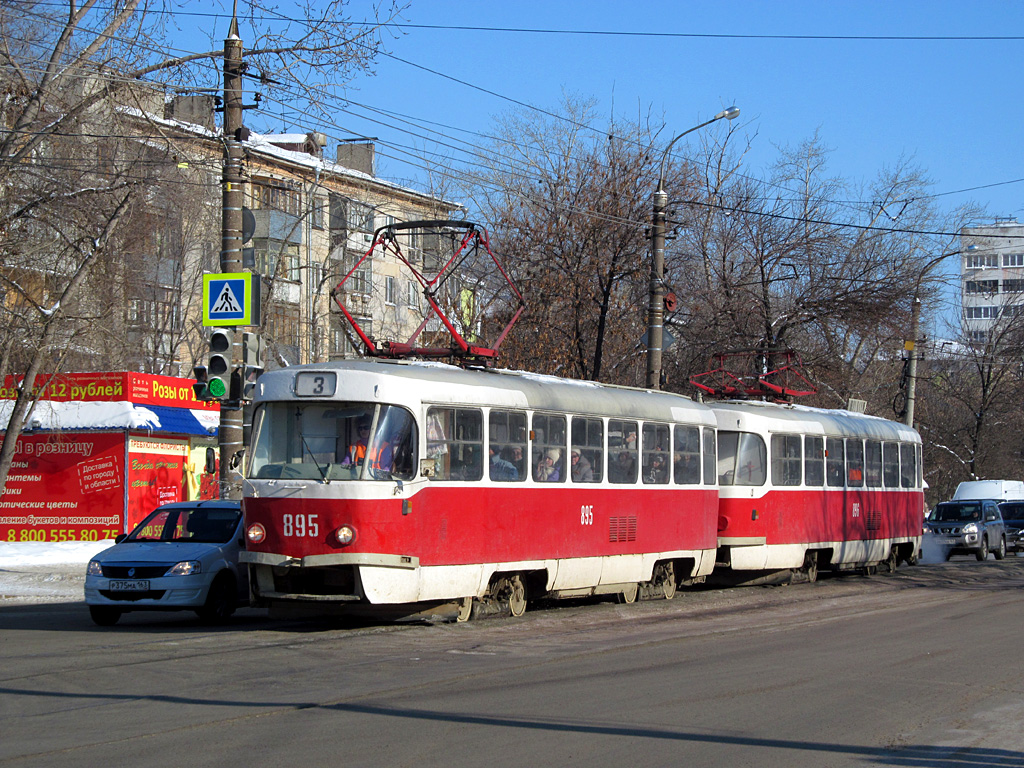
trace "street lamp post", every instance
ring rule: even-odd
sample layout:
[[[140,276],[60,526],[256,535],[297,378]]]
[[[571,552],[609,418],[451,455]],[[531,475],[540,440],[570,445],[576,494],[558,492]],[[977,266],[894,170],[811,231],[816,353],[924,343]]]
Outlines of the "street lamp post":
[[[659,170],[658,185],[653,197],[652,238],[652,258],[649,294],[648,330],[647,335],[648,345],[646,387],[650,389],[660,389],[662,364],[664,320],[664,254],[666,230],[666,210],[668,201],[664,186],[665,167],[668,155],[673,145],[686,135],[721,119],[733,120],[741,112],[737,107],[732,106],[716,114],[713,118],[690,129],[673,138],[664,151]]]

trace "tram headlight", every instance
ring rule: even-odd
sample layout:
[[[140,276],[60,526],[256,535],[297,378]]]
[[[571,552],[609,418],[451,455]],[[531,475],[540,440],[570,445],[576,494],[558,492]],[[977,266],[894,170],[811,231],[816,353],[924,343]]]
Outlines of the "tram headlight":
[[[334,535],[337,542],[342,546],[346,546],[354,542],[356,538],[356,531],[351,525],[343,525],[335,530]]]
[[[254,523],[247,528],[246,535],[247,538],[250,543],[257,544],[263,542],[266,537],[266,531],[263,525],[259,523]]]

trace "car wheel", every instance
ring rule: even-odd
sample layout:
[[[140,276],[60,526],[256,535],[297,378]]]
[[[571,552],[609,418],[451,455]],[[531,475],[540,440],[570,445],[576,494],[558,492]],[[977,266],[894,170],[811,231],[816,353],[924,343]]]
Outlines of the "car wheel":
[[[214,581],[210,588],[207,599],[203,607],[199,608],[196,612],[201,620],[207,623],[222,623],[231,617],[237,607],[237,593],[233,577],[228,573],[221,573]]]
[[[122,611],[118,608],[107,606],[89,606],[90,615],[94,623],[100,626],[112,626],[116,624],[121,617]]]
[[[994,551],[994,555],[997,560],[1001,560],[1005,558],[1006,552],[1006,544],[1005,537],[1001,537],[999,547]]]
[[[986,537],[983,536],[978,550],[976,554],[977,561],[983,561],[987,559],[989,552],[988,542]]]

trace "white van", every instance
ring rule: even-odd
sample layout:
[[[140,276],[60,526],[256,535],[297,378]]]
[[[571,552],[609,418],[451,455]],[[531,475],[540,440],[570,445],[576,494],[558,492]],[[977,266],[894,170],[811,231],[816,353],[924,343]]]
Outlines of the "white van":
[[[1024,481],[1010,480],[980,480],[978,481],[966,481],[959,484],[953,496],[953,501],[966,500],[975,500],[988,499],[997,501],[1016,500],[1024,500]]]

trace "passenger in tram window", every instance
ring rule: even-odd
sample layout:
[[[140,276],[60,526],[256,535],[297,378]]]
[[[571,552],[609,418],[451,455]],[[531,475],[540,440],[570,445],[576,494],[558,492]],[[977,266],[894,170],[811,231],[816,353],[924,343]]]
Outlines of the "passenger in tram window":
[[[356,442],[350,445],[342,464],[344,466],[361,465],[366,456],[367,445],[370,431],[370,421],[361,421],[358,426],[357,432],[358,436]]]
[[[623,450],[618,455],[616,461],[609,468],[609,480],[613,483],[635,483],[637,474],[636,469],[636,461],[632,452],[628,450]]]
[[[646,473],[645,482],[650,483],[659,484],[668,482],[668,469],[666,459],[663,454],[657,453],[652,456],[650,465]]]
[[[519,478],[519,473],[515,465],[511,462],[501,457],[493,445],[489,447],[490,457],[490,463],[489,476],[492,481],[517,481]]]
[[[571,475],[573,482],[584,482],[588,483],[594,481],[593,470],[592,466],[588,459],[582,455],[579,449],[573,448],[571,452]]]
[[[510,455],[503,457],[512,463],[521,477],[526,477],[526,470],[527,466],[523,447],[519,446],[515,446],[509,449]]]
[[[674,462],[675,482],[678,484],[695,484],[700,483],[700,467],[696,453],[688,453],[677,452],[674,457]]]
[[[556,448],[552,448],[547,450],[541,457],[536,470],[535,479],[542,482],[556,482],[560,480],[560,470],[558,463],[561,456],[560,450]]]

